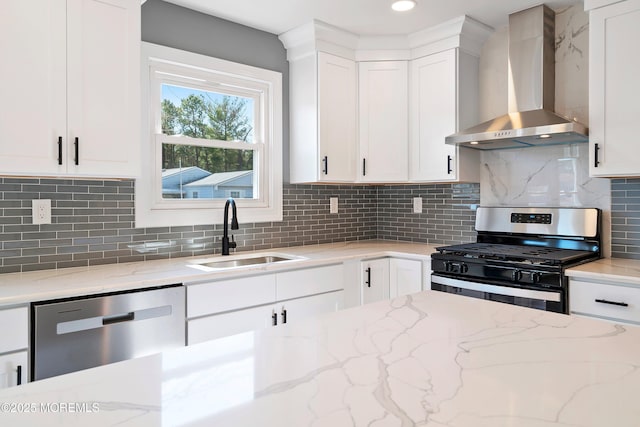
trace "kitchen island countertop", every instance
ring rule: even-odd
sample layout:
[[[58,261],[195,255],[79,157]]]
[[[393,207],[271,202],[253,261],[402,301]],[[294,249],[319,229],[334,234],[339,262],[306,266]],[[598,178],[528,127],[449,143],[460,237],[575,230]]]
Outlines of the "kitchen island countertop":
[[[637,426],[640,419],[640,328],[519,307],[431,291],[363,306],[281,326],[229,337],[159,354],[65,375],[0,391],[2,425],[21,426],[182,426],[397,426],[470,427]]]

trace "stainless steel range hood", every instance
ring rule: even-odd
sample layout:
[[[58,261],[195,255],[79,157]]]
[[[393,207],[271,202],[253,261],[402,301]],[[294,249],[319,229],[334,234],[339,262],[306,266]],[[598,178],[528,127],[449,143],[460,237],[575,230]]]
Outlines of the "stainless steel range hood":
[[[545,4],[509,15],[509,84],[508,88],[509,100],[509,113],[446,137],[445,143],[485,150],[588,142],[587,129],[584,125],[553,113],[555,98],[555,13]]]

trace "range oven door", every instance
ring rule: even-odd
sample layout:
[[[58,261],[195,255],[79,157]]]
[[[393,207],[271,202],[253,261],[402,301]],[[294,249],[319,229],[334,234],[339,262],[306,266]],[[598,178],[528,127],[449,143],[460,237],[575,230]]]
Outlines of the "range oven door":
[[[475,278],[473,282],[466,278],[462,279],[446,276],[435,273],[431,275],[431,289],[439,291],[506,303],[520,306],[567,314],[566,294],[563,289],[555,288],[551,289],[543,288],[537,288],[526,286],[517,286],[502,284],[495,282],[482,282]]]

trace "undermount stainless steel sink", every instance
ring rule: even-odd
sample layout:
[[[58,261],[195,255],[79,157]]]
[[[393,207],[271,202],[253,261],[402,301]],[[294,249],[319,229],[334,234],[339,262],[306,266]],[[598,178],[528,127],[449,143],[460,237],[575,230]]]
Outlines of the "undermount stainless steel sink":
[[[290,261],[295,261],[304,259],[306,258],[284,254],[255,254],[250,256],[227,258],[229,257],[210,259],[212,258],[190,262],[189,266],[195,268],[207,270],[227,269],[232,268],[260,265]]]

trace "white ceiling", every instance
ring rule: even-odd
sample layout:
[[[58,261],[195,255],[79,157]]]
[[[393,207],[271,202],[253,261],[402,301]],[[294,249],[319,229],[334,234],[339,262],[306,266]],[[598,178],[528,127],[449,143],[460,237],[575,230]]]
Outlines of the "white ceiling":
[[[359,35],[380,35],[407,34],[430,27],[465,14],[494,28],[499,28],[507,25],[508,14],[540,4],[542,0],[415,0],[419,3],[412,11],[401,13],[392,11],[390,7],[391,0],[165,0],[172,3],[272,33],[280,34],[315,19],[328,23]],[[580,2],[580,0],[554,0],[545,3],[556,11]]]

